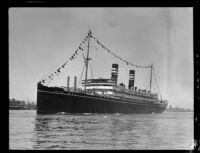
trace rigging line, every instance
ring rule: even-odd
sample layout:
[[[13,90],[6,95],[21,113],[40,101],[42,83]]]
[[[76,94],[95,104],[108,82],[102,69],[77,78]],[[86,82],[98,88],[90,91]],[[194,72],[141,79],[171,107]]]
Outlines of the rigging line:
[[[80,86],[80,81],[81,83],[83,73],[85,69],[85,64],[84,64],[81,74],[79,78],[78,86]]]
[[[89,62],[90,73],[91,71],[92,80],[94,78],[92,68],[91,69],[91,64]]]
[[[137,68],[139,67],[140,68],[151,68],[151,66],[145,66],[133,64],[129,62],[128,62],[114,53],[106,47],[104,45],[93,36],[91,34],[91,38],[92,38],[97,41],[99,42],[96,43],[100,45],[101,43],[103,49],[104,47],[109,53],[110,51],[112,55],[125,62],[125,64],[126,62],[128,66],[129,65],[133,66]]]
[[[143,88],[147,90],[148,90],[148,89],[150,85],[149,83],[149,79],[148,78],[144,79],[147,81],[144,83],[144,86],[147,88]],[[150,91],[150,88],[149,90]]]
[[[150,85],[149,84],[149,80],[147,79],[145,84],[147,84],[145,89],[149,90],[148,89],[148,88]]]
[[[40,79],[40,81],[47,77],[51,72],[57,68],[60,64],[58,64],[55,66],[47,73]],[[68,63],[68,59],[67,62],[66,60],[64,60]]]
[[[156,85],[158,89],[159,93],[161,97],[162,100],[162,96],[158,86],[157,80],[155,76],[154,67],[153,69],[153,73],[156,83]]]
[[[45,76],[41,78],[46,78],[50,73],[61,65],[66,64],[68,63],[71,57],[71,56],[66,60],[64,60],[55,66],[45,75],[43,75]],[[76,49],[74,53],[74,54],[80,50],[78,49]],[[77,53],[76,55],[78,55]]]
[[[152,84],[154,91],[155,93],[156,91],[156,90],[153,84]]]
[[[77,67],[78,67],[79,64],[77,63],[81,62],[77,60],[76,62],[78,62],[72,65],[71,64],[66,68],[65,66],[64,70],[63,70],[58,74],[60,75],[57,75],[53,80],[49,80],[52,82],[53,81],[58,81],[56,80],[60,77],[67,71],[67,73],[73,69]],[[78,56],[77,57],[78,59]]]
[[[39,82],[45,79],[45,78],[47,78],[48,75],[50,75],[51,72],[56,69],[58,69],[59,65],[61,65],[61,64],[56,65],[55,67],[53,67],[48,73],[45,74],[45,75],[39,80]],[[82,48],[82,44],[87,40],[87,35],[84,40],[83,40],[79,46],[78,49],[75,50],[74,54],[76,54],[78,51],[82,50],[83,51],[81,48]],[[63,60],[64,62],[62,62],[63,64],[62,65],[66,63],[67,64],[69,61],[70,60],[71,56],[67,60]],[[77,54],[78,55],[78,54]],[[61,62],[60,63],[61,63]]]
[[[94,70],[95,70],[95,66],[93,60],[91,60],[92,71],[93,70]],[[93,71],[93,75],[95,78],[95,74],[94,71]]]
[[[64,70],[63,70],[59,73],[60,74],[56,76],[52,81],[55,81],[65,73],[63,72],[69,71],[73,68],[77,67],[79,65],[75,64],[73,65],[70,66],[72,67],[64,68]]]
[[[54,71],[59,68],[59,66],[65,64],[66,63],[67,64],[68,63],[71,56],[66,60],[65,61],[66,62],[62,62],[63,64],[62,63],[61,65],[61,61],[59,65],[58,63],[55,67],[54,67],[47,73],[41,78],[43,79],[40,79],[40,81],[43,80],[49,76],[53,71],[54,69]],[[63,60],[63,61],[64,61],[64,60]]]
[[[50,75],[52,73],[53,70],[58,69],[59,65],[61,65],[61,64],[59,64],[50,70],[44,77],[42,77],[42,79],[40,81],[45,79],[45,78],[48,78],[48,75]],[[62,65],[66,65],[70,61],[70,58],[77,52],[78,52],[78,49],[74,52],[74,54],[68,58],[68,60],[67,61],[65,60],[65,62],[62,62],[63,64]],[[63,73],[64,71],[66,71],[65,67],[62,67],[63,69],[65,69],[65,70],[60,72],[60,74]],[[76,54],[76,56],[74,56],[74,59],[78,58],[78,56],[79,54]],[[55,75],[55,74],[53,73]],[[56,68],[57,67],[57,68]],[[60,68],[61,68],[61,67]],[[56,72],[56,71],[55,71]]]
[[[67,71],[69,71],[79,66],[78,63],[81,61],[76,61],[78,62],[72,65],[71,66],[71,67],[65,68],[65,70],[61,72],[63,73]],[[62,75],[62,74],[61,73],[61,75]]]

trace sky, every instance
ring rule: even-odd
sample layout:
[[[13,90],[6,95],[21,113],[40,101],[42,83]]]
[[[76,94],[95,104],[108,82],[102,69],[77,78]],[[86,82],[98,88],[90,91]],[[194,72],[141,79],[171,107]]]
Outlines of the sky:
[[[9,98],[13,98],[21,100],[27,100],[36,101],[37,97],[37,82],[57,70],[76,50],[84,39],[90,28],[92,32],[92,35],[96,38],[105,46],[120,57],[134,64],[141,65],[148,65],[153,64],[157,83],[163,99],[167,99],[169,103],[173,107],[193,108],[193,9],[188,7],[175,7],[171,8],[167,7],[147,7],[107,8],[100,7],[90,8],[33,8],[9,8]],[[130,69],[135,69],[135,86],[141,89],[149,89],[150,69],[144,69],[128,66],[123,62],[109,54],[97,44],[95,40],[91,39],[90,55],[92,59],[90,62],[89,74],[89,78],[94,77],[110,78],[111,74],[111,63],[119,63],[118,83],[123,82],[127,87],[128,81],[128,74]],[[84,79],[84,74],[80,75],[83,69],[83,54],[86,56],[86,45],[82,54],[79,54],[73,61],[68,63],[64,71],[49,84],[51,86],[66,86],[67,76],[70,76],[70,86],[73,86],[74,76],[78,77],[78,85],[80,85],[81,79]],[[155,79],[153,79],[153,83],[152,92],[158,92]]]

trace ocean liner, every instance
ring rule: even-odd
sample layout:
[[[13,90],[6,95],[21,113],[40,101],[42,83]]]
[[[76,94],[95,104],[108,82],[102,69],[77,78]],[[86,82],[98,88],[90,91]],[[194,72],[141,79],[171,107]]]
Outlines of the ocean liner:
[[[160,99],[157,93],[153,93],[151,90],[152,79],[154,72],[153,65],[147,66],[142,66],[133,64],[123,59],[107,48],[96,38],[95,38],[92,33],[90,29],[85,38],[78,48],[70,58],[60,67],[54,72],[49,75],[45,78],[41,79],[37,84],[37,113],[40,114],[63,113],[162,113],[166,108],[168,103],[167,100],[163,100],[161,95]],[[134,86],[135,80],[135,70],[129,70],[129,78],[127,87],[122,83],[118,83],[118,74],[119,64],[113,62],[112,66],[111,77],[106,79],[104,78],[96,78],[88,79],[88,65],[91,58],[89,57],[90,49],[90,39],[94,39],[97,43],[99,45],[110,54],[114,56],[128,65],[134,66],[138,68],[146,68],[151,70],[150,77],[150,90],[144,90],[138,89]],[[85,79],[81,80],[82,88],[77,88],[77,76],[74,77],[74,86],[72,87],[69,86],[70,78],[68,75],[67,80],[67,85],[59,87],[50,87],[47,82],[53,80],[53,77],[61,73],[65,66],[77,56],[79,52],[83,52],[85,50],[82,45],[87,43],[86,52],[86,57],[84,57],[85,69]]]

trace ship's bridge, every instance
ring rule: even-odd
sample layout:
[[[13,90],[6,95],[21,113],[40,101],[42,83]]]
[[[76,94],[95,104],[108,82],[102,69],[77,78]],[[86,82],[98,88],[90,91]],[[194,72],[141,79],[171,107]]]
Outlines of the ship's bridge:
[[[87,79],[86,82],[86,89],[88,92],[92,91],[90,92],[94,92],[98,94],[107,94],[109,95],[113,93],[113,88],[116,84],[114,80],[110,79],[105,79],[99,78],[101,79]],[[82,80],[82,88],[84,88],[85,84],[85,80]]]

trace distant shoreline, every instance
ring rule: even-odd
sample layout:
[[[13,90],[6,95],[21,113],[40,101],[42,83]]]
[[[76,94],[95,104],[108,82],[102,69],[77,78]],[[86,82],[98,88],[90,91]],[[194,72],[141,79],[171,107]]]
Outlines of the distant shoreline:
[[[29,109],[23,108],[19,109],[13,108],[9,108],[9,110],[37,110],[35,109]],[[195,112],[193,111],[172,111],[166,110],[163,112],[181,112],[179,113],[186,112]]]
[[[31,109],[27,108],[29,109],[23,108],[9,108],[9,110],[37,110],[35,109]]]
[[[178,111],[180,110],[176,111],[178,110],[174,111],[173,109],[173,111],[169,110],[165,110],[164,112],[195,112],[193,110],[187,111],[188,110],[184,110]]]
[[[9,99],[9,110],[36,110],[37,106],[36,106],[35,102],[25,101],[21,100],[23,101],[14,99]]]

